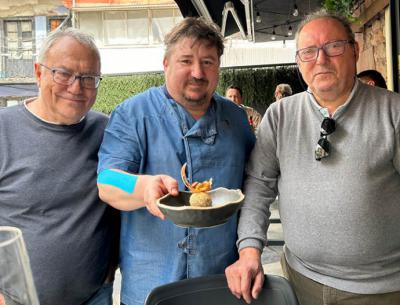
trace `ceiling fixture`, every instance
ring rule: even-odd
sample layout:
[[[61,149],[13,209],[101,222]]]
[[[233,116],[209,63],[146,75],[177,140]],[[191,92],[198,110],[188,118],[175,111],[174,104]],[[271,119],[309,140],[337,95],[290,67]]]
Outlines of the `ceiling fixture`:
[[[275,40],[276,38],[275,34],[276,35],[275,29],[275,25],[272,32],[271,40]]]
[[[262,21],[262,19],[259,12],[257,10],[256,17],[256,23],[261,23]]]
[[[246,35],[242,24],[239,18],[236,10],[232,1],[229,1],[225,3],[224,8],[222,14],[222,20],[221,33],[224,37],[225,35],[226,26],[227,22],[228,15],[230,12],[235,22],[238,27],[240,32],[243,39],[246,39]]]
[[[293,16],[297,17],[299,14],[298,8],[296,3],[295,2],[294,7],[292,14]]]
[[[213,20],[208,10],[208,9],[203,0],[191,0],[192,3],[199,15],[200,16],[204,16],[207,20],[212,22]]]
[[[288,33],[287,34],[288,36],[292,36],[293,34],[292,28],[290,25],[288,28]]]

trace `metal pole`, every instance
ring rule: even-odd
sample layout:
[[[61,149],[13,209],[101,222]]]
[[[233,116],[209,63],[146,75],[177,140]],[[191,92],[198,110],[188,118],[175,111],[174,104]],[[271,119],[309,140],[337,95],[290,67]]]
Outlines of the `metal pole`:
[[[390,0],[390,7],[391,29],[392,50],[393,66],[393,90],[398,93],[400,93],[399,81],[400,75],[399,65],[400,55],[400,25],[399,21],[400,15],[400,11],[399,0]]]

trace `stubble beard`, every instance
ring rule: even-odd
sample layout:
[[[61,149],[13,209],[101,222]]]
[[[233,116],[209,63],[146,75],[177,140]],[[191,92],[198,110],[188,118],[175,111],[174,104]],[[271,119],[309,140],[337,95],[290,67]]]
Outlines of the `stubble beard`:
[[[183,97],[184,100],[187,105],[197,107],[202,106],[208,103],[209,102],[207,96],[207,94],[204,94],[204,95],[197,98],[194,98],[184,94]]]

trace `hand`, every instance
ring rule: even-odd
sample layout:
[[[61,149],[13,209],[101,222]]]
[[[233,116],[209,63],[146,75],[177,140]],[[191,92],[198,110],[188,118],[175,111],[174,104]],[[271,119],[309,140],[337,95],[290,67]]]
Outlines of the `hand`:
[[[264,281],[264,273],[261,262],[261,253],[259,249],[249,247],[241,250],[239,254],[239,260],[225,269],[225,274],[227,278],[228,286],[234,296],[235,296],[239,299],[243,297],[244,301],[248,304],[250,304],[252,300],[257,298],[262,288]]]
[[[178,184],[176,180],[169,176],[165,175],[158,175],[154,176],[146,176],[146,186],[144,190],[144,197],[143,197],[146,207],[151,214],[164,220],[166,218],[159,209],[156,203],[157,199],[169,193],[174,196],[178,196]]]

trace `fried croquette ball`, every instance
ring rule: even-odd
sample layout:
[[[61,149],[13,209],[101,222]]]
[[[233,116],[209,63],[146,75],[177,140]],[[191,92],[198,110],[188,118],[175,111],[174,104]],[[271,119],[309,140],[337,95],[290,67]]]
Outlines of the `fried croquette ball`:
[[[197,193],[193,193],[190,197],[189,202],[191,206],[200,207],[209,207],[212,205],[212,201],[211,196],[207,193],[203,192],[199,192]]]

